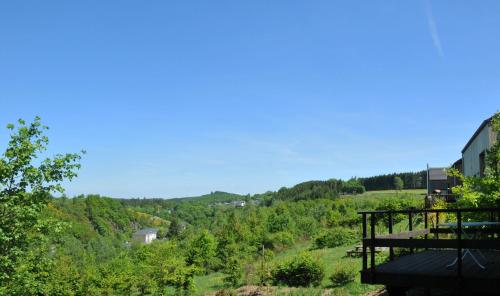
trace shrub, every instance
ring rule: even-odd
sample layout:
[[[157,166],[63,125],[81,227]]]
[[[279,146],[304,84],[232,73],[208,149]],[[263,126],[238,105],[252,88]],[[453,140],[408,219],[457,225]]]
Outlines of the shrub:
[[[290,260],[276,266],[272,273],[273,280],[274,284],[283,284],[296,287],[301,286],[307,287],[308,286],[318,286],[321,282],[324,276],[324,268],[319,262],[313,259],[309,253],[303,253]]]
[[[242,272],[241,266],[239,261],[235,258],[229,258],[224,269],[224,273],[228,274],[227,275],[223,280],[226,284],[232,287],[236,287],[238,284],[240,280]]]
[[[356,232],[352,229],[339,227],[335,227],[321,234],[315,238],[315,246],[318,248],[323,248],[327,247],[331,248],[336,247],[354,242],[357,238]]]
[[[273,249],[277,250],[281,250],[294,244],[294,239],[293,235],[288,232],[284,231],[280,231],[282,232],[278,232],[270,234],[266,237],[266,243],[267,247]]]
[[[334,287],[335,286],[342,286],[346,284],[354,281],[357,275],[357,270],[354,265],[351,264],[341,263],[336,266],[336,267],[333,274],[329,277]]]

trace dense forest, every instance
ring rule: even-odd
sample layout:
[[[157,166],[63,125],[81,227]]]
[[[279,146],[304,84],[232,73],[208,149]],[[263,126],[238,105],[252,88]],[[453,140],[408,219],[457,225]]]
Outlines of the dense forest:
[[[311,242],[314,248],[328,248],[354,243],[359,239],[360,218],[356,211],[362,209],[401,208],[419,205],[419,198],[403,193],[401,196],[378,197],[352,196],[331,198],[320,197],[314,200],[277,200],[269,204],[250,204],[242,208],[216,203],[210,206],[195,199],[171,201],[165,200],[120,200],[92,195],[66,199],[56,198],[51,200],[44,214],[45,219],[56,219],[64,223],[60,231],[49,235],[49,244],[52,249],[50,276],[36,283],[46,293],[65,295],[166,295],[202,293],[194,278],[221,272],[228,288],[246,284],[278,284],[308,286],[315,282],[288,283],[281,278],[277,270],[283,266],[268,266],[263,271],[258,264],[250,264],[263,260],[261,250],[265,248],[265,261],[301,242]],[[160,239],[149,245],[144,245],[131,241],[132,233],[144,227],[155,227],[160,229]],[[317,262],[319,267],[326,262]]]
[[[395,173],[375,176],[371,177],[361,178],[359,180],[366,190],[372,191],[373,190],[384,190],[395,189],[394,178],[399,177],[403,182],[403,189],[422,189],[427,187],[427,172],[424,170],[419,172],[415,172]]]

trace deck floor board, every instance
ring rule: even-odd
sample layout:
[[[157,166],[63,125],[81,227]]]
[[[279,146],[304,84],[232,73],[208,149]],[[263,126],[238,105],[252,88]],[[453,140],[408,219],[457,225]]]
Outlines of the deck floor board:
[[[445,267],[449,264],[457,257],[457,250],[429,250],[400,257],[393,261],[386,263],[377,266],[375,270],[376,274],[394,274],[419,275],[443,277],[449,277],[453,278],[457,276],[457,270],[456,265],[451,268]],[[486,270],[482,270],[473,260],[468,254],[463,260],[462,269],[463,278],[496,279],[500,279],[500,251],[484,251],[483,253],[488,261],[486,264]],[[482,257],[473,251],[475,256],[484,264]]]

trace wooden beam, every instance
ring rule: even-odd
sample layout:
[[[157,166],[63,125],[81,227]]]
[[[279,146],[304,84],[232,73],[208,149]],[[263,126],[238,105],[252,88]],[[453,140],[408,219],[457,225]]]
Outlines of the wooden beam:
[[[430,229],[424,229],[420,230],[408,231],[405,232],[393,233],[390,230],[390,234],[386,235],[376,236],[376,239],[401,239],[415,237],[428,234],[430,233]]]
[[[462,229],[462,232],[465,233],[469,234],[482,233],[489,234],[496,233],[500,232],[500,227],[489,227],[487,228],[482,229],[474,228],[468,228]],[[430,233],[437,234],[437,233],[444,234],[456,233],[456,230],[446,227],[448,228],[430,228]]]

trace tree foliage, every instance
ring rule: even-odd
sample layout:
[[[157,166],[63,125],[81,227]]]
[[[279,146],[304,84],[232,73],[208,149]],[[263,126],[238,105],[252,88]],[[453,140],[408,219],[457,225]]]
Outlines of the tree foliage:
[[[10,123],[7,127],[11,132],[10,139],[0,159],[0,280],[3,284],[0,293],[16,293],[14,287],[22,287],[27,290],[25,295],[43,293],[42,285],[46,280],[41,269],[49,268],[50,262],[45,262],[48,257],[44,252],[47,248],[42,243],[47,229],[57,229],[57,226],[47,226],[48,221],[39,220],[42,211],[47,205],[51,193],[64,191],[61,184],[64,180],[70,180],[77,176],[76,172],[80,167],[79,161],[81,157],[81,153],[71,154],[58,154],[51,158],[37,159],[46,151],[49,141],[43,132],[49,128],[41,124],[40,118],[36,117],[33,122],[27,123],[23,120],[19,120],[17,126]],[[32,252],[28,252],[29,246],[33,247]]]
[[[382,190],[388,190],[395,189],[394,185],[394,178],[397,177],[401,178],[404,184],[403,189],[422,189],[427,187],[426,171],[424,169],[423,171],[415,172],[396,173],[374,176],[370,177],[360,178],[360,182],[364,185],[367,191]]]
[[[459,178],[462,180],[462,184],[453,188],[452,189],[453,193],[460,195],[459,204],[460,206],[471,207],[488,207],[497,206],[500,200],[500,124],[500,112],[496,112],[491,121],[492,129],[497,135],[496,142],[493,143],[490,149],[486,151],[485,168],[484,176],[466,176],[455,170],[450,170],[450,174]]]
[[[314,259],[309,253],[302,253],[297,256],[287,261],[277,265],[273,270],[272,273],[273,280],[275,284],[283,284],[296,287],[301,286],[307,287],[308,286],[318,286],[324,278],[324,268],[319,261]]]
[[[402,177],[396,176],[394,178],[394,189],[396,189],[398,191],[402,190],[404,187],[404,181],[400,178]]]

